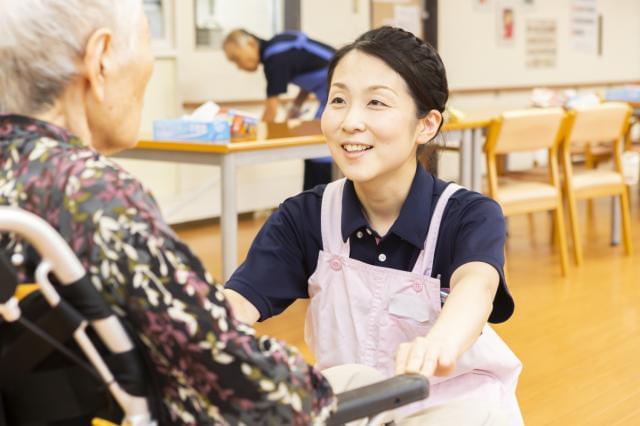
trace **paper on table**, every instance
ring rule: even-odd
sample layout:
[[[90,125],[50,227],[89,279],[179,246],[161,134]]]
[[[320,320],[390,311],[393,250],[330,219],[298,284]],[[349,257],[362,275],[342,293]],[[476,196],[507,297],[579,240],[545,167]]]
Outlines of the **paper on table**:
[[[185,119],[197,120],[201,120],[205,121],[212,120],[220,111],[220,106],[213,101],[209,101],[201,105],[190,114],[183,117]]]

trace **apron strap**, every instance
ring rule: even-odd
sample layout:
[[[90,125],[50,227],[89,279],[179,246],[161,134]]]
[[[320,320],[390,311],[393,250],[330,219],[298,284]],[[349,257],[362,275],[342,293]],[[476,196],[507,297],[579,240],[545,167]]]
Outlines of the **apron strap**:
[[[463,187],[454,183],[449,183],[438,199],[430,222],[424,248],[421,252],[413,270],[415,272],[430,277],[432,273],[436,247],[438,239],[440,227],[446,206],[449,200],[453,194]]]
[[[287,32],[283,34],[296,35],[296,40],[276,42],[265,50],[263,54],[263,61],[268,59],[272,56],[294,48],[297,49],[303,49],[316,56],[328,61],[333,57],[334,52],[308,39],[308,38],[304,33],[298,32]]]
[[[349,241],[344,242],[342,238],[341,224],[343,189],[347,178],[343,178],[332,182],[327,185],[323,194],[321,208],[321,231],[323,246],[323,251],[336,255],[347,257],[349,256]]]

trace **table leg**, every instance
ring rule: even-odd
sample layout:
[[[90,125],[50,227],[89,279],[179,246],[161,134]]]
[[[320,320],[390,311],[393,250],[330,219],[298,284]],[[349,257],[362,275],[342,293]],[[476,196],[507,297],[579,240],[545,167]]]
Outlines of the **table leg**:
[[[482,193],[482,179],[483,155],[482,151],[483,129],[471,129],[472,136],[471,137],[471,146],[472,158],[470,162],[471,164],[471,190]]]
[[[473,154],[472,150],[473,148],[472,133],[471,129],[466,129],[461,132],[459,159],[459,184],[469,189],[472,185],[472,160]]]
[[[228,154],[223,157],[221,168],[221,215],[220,219],[221,227],[222,253],[222,276],[225,283],[237,267],[237,231],[238,227],[237,212],[236,187],[236,172],[235,159],[233,154]]]

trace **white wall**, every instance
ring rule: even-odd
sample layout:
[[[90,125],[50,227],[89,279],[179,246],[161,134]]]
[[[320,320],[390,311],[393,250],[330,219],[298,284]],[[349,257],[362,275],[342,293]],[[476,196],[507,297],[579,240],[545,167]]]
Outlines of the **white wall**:
[[[447,0],[439,2],[439,49],[447,68],[451,88],[505,87],[510,86],[640,79],[640,0],[598,0],[597,7],[603,18],[603,51],[602,56],[574,51],[571,47],[569,33],[569,14],[570,0],[535,0],[532,11],[522,6],[520,1],[502,2],[495,0],[489,12],[474,11],[472,0]],[[557,26],[557,65],[553,68],[538,70],[527,69],[525,65],[525,23],[528,18],[554,18]],[[495,10],[499,4],[513,4],[516,10],[515,39],[513,46],[499,46],[497,42],[497,14]]]
[[[264,96],[266,85],[261,71],[250,73],[239,70],[232,64],[227,61],[222,50],[195,48],[194,13],[193,1],[178,0],[181,6],[176,9],[175,21],[176,27],[176,40],[179,57],[179,86],[183,99],[189,101],[258,99]],[[271,17],[273,13],[271,0],[248,0],[234,1],[228,0],[217,5],[224,21],[223,28],[225,33],[236,27],[243,27],[261,37],[269,38],[273,33]]]
[[[352,41],[358,36],[370,28],[370,0],[301,0],[301,28],[313,38],[338,48]]]
[[[472,11],[472,0],[440,0],[439,31],[440,50],[447,67],[451,88],[488,87],[550,83],[568,83],[640,79],[640,0],[599,0],[598,6],[604,17],[604,53],[602,57],[571,52],[568,39],[568,0],[536,0],[534,10],[525,15],[520,11],[516,18],[516,27],[522,30],[527,17],[556,17],[558,33],[558,65],[556,69],[544,71],[525,70],[523,33],[519,31],[514,47],[498,47],[496,41],[496,15],[494,11],[484,14]],[[193,1],[177,0],[175,11],[175,61],[168,58],[158,59],[147,97],[144,128],[149,132],[152,118],[178,115],[178,104],[183,101],[263,99],[265,84],[262,72],[251,74],[239,71],[226,61],[222,52],[195,49]],[[168,221],[173,223],[219,215],[220,174],[216,167],[165,164],[119,160],[148,186],[156,196]],[[350,41],[370,27],[369,0],[302,0],[301,20],[303,30],[313,37],[338,47]],[[241,168],[238,175],[238,209],[243,212],[275,207],[285,198],[298,192],[302,185],[302,161],[288,161]],[[516,92],[494,92],[470,95],[452,95],[449,104],[464,111],[487,110],[495,111],[526,106],[529,100],[529,91]],[[236,16],[246,17],[247,29],[270,35],[263,16],[266,10],[256,11],[255,1],[271,4],[271,0],[234,1]],[[448,179],[457,176],[457,154],[445,154],[441,168]]]

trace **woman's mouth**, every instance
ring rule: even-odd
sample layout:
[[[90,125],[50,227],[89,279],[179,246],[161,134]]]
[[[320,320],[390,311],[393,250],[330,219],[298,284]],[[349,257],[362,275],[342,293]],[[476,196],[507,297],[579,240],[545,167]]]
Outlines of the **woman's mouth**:
[[[342,149],[349,153],[357,153],[367,151],[374,147],[370,145],[360,144],[354,144],[346,143],[341,145]]]

